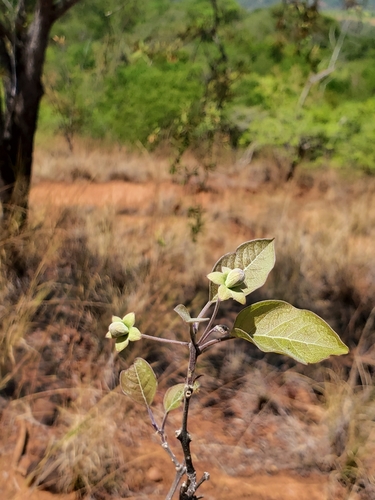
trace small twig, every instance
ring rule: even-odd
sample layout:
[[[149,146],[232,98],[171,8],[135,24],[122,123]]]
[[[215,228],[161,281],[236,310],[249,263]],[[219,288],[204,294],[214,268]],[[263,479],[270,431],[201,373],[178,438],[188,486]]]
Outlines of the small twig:
[[[168,413],[165,414],[163,420],[162,425],[163,426],[159,427],[155,420],[154,416],[150,407],[148,405],[147,408],[148,412],[152,425],[157,433],[160,437],[163,449],[165,449],[169,455],[177,470],[178,470],[182,467],[174,454],[170,448],[164,431],[165,424],[167,419]]]
[[[203,334],[198,343],[199,346],[203,344],[206,339],[207,339],[214,329],[212,329],[212,325],[217,315],[220,305],[220,300],[218,299],[215,303],[215,307],[213,313],[207,326]]]
[[[209,480],[210,476],[211,475],[207,472],[204,472],[202,478],[197,482],[196,489],[198,489],[201,485],[204,482],[208,480]]]
[[[169,343],[187,346],[189,345],[189,342],[180,341],[158,337],[151,336],[146,334],[141,334],[142,339],[143,338],[146,338],[160,342]]]
[[[338,39],[335,44],[329,63],[327,68],[323,70],[316,74],[310,75],[303,89],[299,98],[297,108],[302,109],[309,93],[313,85],[317,83],[325,78],[335,71],[337,61],[350,25],[350,20],[346,20],[344,23]]]
[[[183,466],[178,470],[176,471],[176,475],[172,485],[165,500],[172,500],[174,494],[183,476],[186,472],[186,468],[187,467]]]
[[[212,301],[208,301],[201,311],[198,316],[198,318],[201,318],[206,316],[208,310],[209,310],[213,303]]]
[[[214,345],[227,340],[235,339],[237,337],[233,337],[229,335],[228,336],[224,336],[220,338],[214,339],[211,340],[200,346],[200,352],[202,353],[212,346],[213,345]]]
[[[168,414],[169,413],[165,413],[162,423],[161,427],[159,427],[155,420],[154,416],[150,407],[148,405],[147,408],[148,412],[152,425],[156,431],[160,438],[162,448],[166,451],[170,458],[176,469],[176,475],[172,485],[166,498],[166,500],[171,500],[183,476],[186,472],[186,466],[180,463],[168,444],[165,432],[164,430]]]
[[[190,335],[191,343],[196,351],[197,347],[196,337],[199,325],[199,323],[190,323]]]
[[[161,431],[164,432],[165,426],[169,413],[167,411],[164,415],[161,427],[160,428]]]
[[[152,425],[157,433],[160,433],[160,429],[156,422],[152,411],[150,407],[147,404],[147,409],[151,422]]]

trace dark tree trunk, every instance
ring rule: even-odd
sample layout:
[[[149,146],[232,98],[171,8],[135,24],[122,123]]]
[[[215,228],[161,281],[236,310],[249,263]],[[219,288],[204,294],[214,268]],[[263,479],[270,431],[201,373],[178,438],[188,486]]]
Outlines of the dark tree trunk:
[[[17,228],[22,227],[26,221],[32,172],[34,141],[37,125],[39,106],[43,94],[42,77],[46,51],[48,43],[50,30],[54,22],[79,0],[62,0],[58,2],[51,0],[39,0],[35,3],[32,11],[26,10],[26,1],[20,0],[15,10],[15,20],[13,26],[7,26],[2,19],[10,18],[0,11],[0,68],[4,72],[3,85],[5,97],[4,109],[0,109],[0,196],[5,224],[11,224]],[[0,9],[6,9],[2,3]]]

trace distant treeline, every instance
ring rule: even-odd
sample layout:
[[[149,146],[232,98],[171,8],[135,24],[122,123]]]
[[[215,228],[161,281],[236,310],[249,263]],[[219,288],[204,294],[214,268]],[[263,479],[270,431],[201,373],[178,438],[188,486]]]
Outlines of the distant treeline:
[[[344,20],[337,16],[309,11],[306,3],[299,9],[280,4],[264,9],[246,10],[233,0],[153,0],[120,2],[116,0],[82,0],[55,26],[48,52],[45,73],[46,94],[40,116],[40,130],[46,134],[48,130],[61,131],[71,145],[75,134],[107,139],[129,144],[141,143],[150,149],[166,140],[179,151],[212,143],[218,139],[229,147],[253,147],[256,153],[270,148],[288,155],[293,162],[327,163],[375,172],[375,150],[372,145],[375,134],[375,28],[362,12],[353,13]]]
[[[332,10],[341,9],[345,7],[345,2],[347,6],[355,4],[354,2],[364,9],[371,10],[375,9],[375,0],[347,0],[347,2],[344,0],[320,0],[319,5],[322,10]],[[275,0],[239,0],[239,4],[248,10],[252,10],[260,8],[264,8],[276,5],[282,2]],[[306,0],[307,3],[312,3],[313,0]]]

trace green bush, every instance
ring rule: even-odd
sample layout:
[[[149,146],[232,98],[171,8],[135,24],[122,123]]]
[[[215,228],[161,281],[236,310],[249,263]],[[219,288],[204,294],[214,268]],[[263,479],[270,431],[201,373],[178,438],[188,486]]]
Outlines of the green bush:
[[[93,121],[90,125],[91,130],[97,135],[108,135],[121,141],[133,143],[137,141],[146,142],[149,136],[156,128],[168,128],[178,116],[183,108],[199,97],[200,83],[188,67],[182,63],[165,63],[162,68],[147,64],[141,60],[131,66],[117,68],[116,75],[105,80],[104,92],[93,115]]]

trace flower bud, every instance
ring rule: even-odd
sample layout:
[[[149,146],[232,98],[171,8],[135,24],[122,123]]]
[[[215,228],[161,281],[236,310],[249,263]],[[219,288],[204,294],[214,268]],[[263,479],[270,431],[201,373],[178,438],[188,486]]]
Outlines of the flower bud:
[[[111,323],[109,327],[109,334],[110,332],[112,338],[117,338],[125,335],[130,332],[129,331],[128,327],[121,321],[118,321]]]
[[[244,283],[245,278],[245,274],[243,270],[239,268],[234,268],[236,269],[231,270],[228,274],[225,281],[225,286],[228,288],[233,288],[240,285]]]

